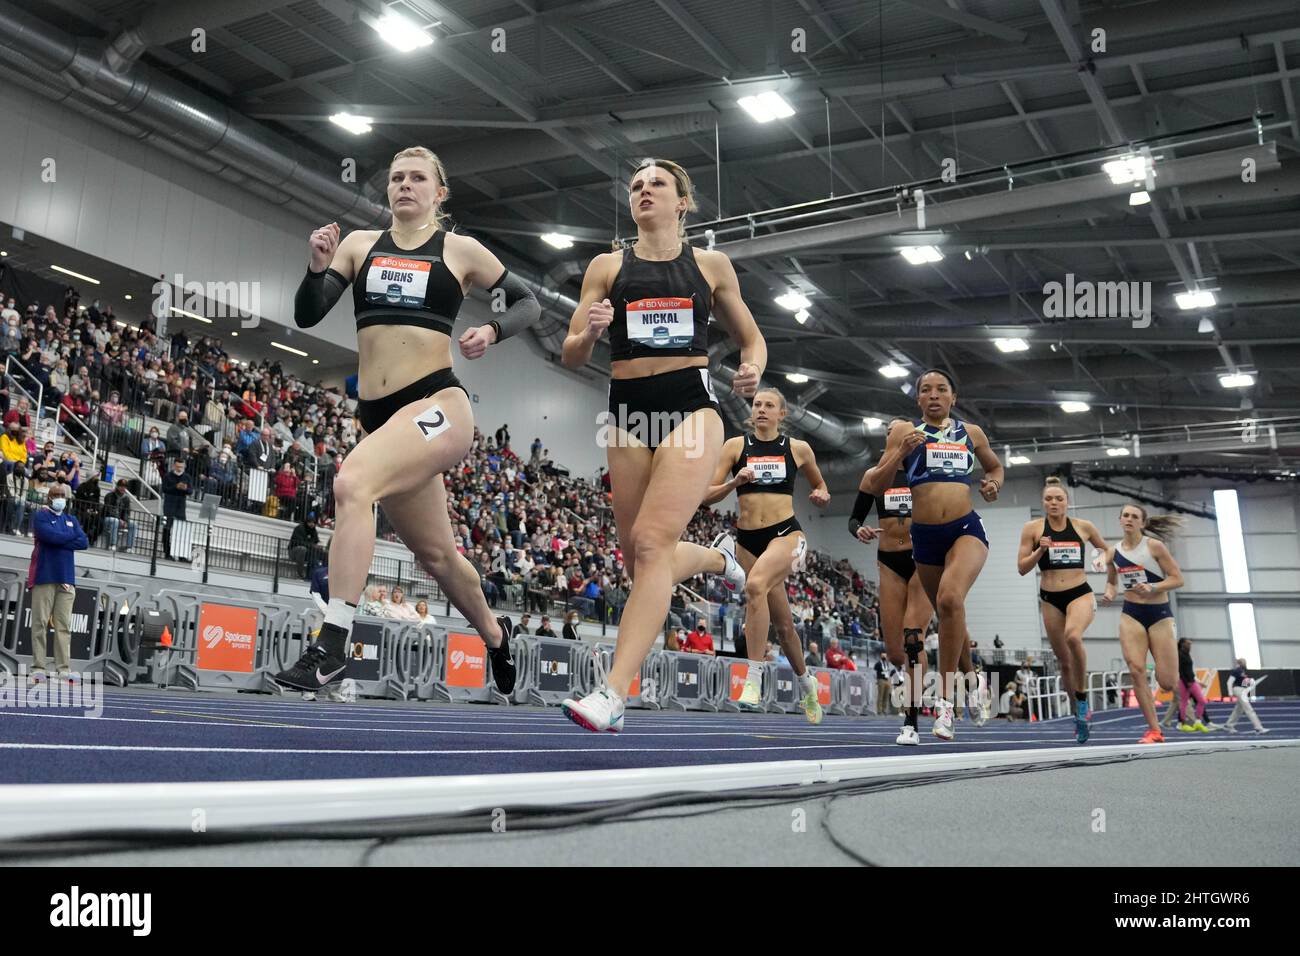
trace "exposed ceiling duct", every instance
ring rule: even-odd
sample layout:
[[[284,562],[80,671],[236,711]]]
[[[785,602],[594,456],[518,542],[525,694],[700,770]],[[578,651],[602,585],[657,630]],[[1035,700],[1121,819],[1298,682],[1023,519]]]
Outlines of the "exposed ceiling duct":
[[[136,125],[154,143],[169,141],[182,152],[175,153],[203,168],[202,161],[237,167],[231,173],[249,178],[285,195],[306,193],[339,221],[362,227],[384,226],[390,218],[387,208],[364,197],[359,186],[342,183],[339,172],[318,164],[305,150],[198,91],[132,59],[143,50],[139,38],[120,37],[116,47],[71,36],[6,2],[0,2],[0,45],[59,78],[59,84],[42,91],[56,101],[79,97]]]

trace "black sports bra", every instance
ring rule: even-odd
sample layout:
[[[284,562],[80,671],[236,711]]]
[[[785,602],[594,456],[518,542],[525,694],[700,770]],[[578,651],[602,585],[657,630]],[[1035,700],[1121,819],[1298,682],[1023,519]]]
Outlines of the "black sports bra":
[[[753,480],[736,488],[736,495],[761,493],[793,495],[795,473],[798,469],[788,436],[780,436],[773,440],[765,441],[750,433],[745,433],[742,453],[730,470],[733,476],[747,466],[753,471]]]
[[[464,296],[460,283],[442,260],[446,232],[439,228],[425,243],[413,250],[402,250],[396,246],[389,231],[384,231],[369,250],[353,283],[354,311],[358,330],[375,325],[400,325],[422,327],[450,335]]]
[[[666,261],[644,260],[637,257],[631,248],[625,248],[620,270],[611,287],[609,296],[614,308],[614,318],[609,328],[611,360],[658,356],[708,356],[708,329],[712,292],[696,260],[694,250],[684,242],[678,258]]]

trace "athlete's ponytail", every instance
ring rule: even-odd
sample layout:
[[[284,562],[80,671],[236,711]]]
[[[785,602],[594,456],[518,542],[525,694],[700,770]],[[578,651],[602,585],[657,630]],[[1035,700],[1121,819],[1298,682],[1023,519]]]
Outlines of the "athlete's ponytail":
[[[1124,507],[1133,507],[1142,514],[1144,524],[1142,532],[1163,542],[1167,542],[1180,532],[1185,524],[1185,520],[1182,516],[1169,514],[1148,516],[1146,509],[1139,504],[1131,502]]]

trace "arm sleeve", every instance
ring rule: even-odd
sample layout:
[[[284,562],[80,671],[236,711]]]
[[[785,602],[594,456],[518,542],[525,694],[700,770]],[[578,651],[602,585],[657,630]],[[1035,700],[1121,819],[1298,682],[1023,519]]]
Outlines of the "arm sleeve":
[[[869,514],[874,503],[874,496],[859,490],[856,497],[852,514],[849,520],[848,527],[851,535],[856,538],[856,533]]]
[[[294,303],[294,320],[299,328],[309,328],[319,323],[341,297],[349,283],[341,274],[334,270],[328,268],[319,274],[308,269],[296,293]]]
[[[511,274],[507,269],[488,291],[492,297],[495,316],[491,323],[496,327],[498,342],[517,334],[535,323],[541,315],[541,308],[531,288],[520,278]],[[495,312],[498,298],[497,290],[503,290],[506,308],[504,312]]]

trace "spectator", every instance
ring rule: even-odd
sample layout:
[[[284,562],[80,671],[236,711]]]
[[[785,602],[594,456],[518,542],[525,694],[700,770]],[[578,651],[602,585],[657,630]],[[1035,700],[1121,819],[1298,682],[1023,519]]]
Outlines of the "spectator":
[[[562,629],[562,638],[570,640],[579,640],[577,629],[579,618],[578,612],[574,610],[570,610],[567,614],[565,623]]]
[[[89,541],[93,543],[98,540],[103,527],[98,477],[93,476],[75,486],[70,485],[73,489],[73,512],[81,523]]]
[[[979,654],[977,642],[972,640],[970,644],[971,659],[972,667],[976,669],[983,669],[984,663],[982,656]]]
[[[0,452],[3,456],[5,475],[10,475],[15,471],[24,472],[28,461],[28,453],[24,429],[17,419],[7,421],[5,433],[0,436]]]
[[[995,649],[1002,649],[1004,646],[999,634],[995,634],[993,645]]]
[[[874,667],[877,683],[877,714],[881,715],[893,712],[891,697],[892,680],[895,670],[888,658],[887,652],[882,650]]]
[[[231,501],[238,491],[238,468],[230,445],[226,444],[211,465],[206,481],[207,491],[221,495],[223,501]]]
[[[314,512],[309,512],[304,520],[294,530],[289,541],[289,557],[295,564],[298,570],[299,577],[308,578],[313,570],[320,550],[320,543],[316,525],[316,516]]]
[[[168,427],[166,438],[166,449],[170,455],[181,455],[188,457],[194,445],[194,436],[188,426],[188,413],[182,409],[177,415],[175,423]]]
[[[669,627],[665,633],[665,649],[671,651],[682,651],[682,643],[679,629],[675,627]]]
[[[131,520],[131,501],[128,491],[128,482],[124,479],[118,479],[113,490],[104,496],[100,509],[103,519],[106,548],[118,549],[119,530],[126,530],[126,551],[132,551],[137,530],[135,522]]]
[[[258,468],[269,471],[275,471],[277,460],[272,430],[269,426],[265,426],[261,429],[260,436],[249,440],[245,448],[245,463],[250,468]]]
[[[556,637],[550,626],[550,620],[547,615],[543,615],[539,626],[536,632],[536,636],[549,637]]]
[[[1027,720],[1028,702],[1023,689],[1012,682],[1011,687],[1013,688],[1008,702],[1007,715],[1009,720]]]
[[[421,617],[414,606],[406,602],[403,588],[395,585],[392,591],[392,598],[385,610],[385,616],[392,619],[415,622],[419,622]]]
[[[312,572],[309,587],[309,594],[318,596],[318,602],[323,612],[327,609],[329,598],[329,585],[327,556],[323,556],[321,565]]]
[[[279,500],[279,516],[286,520],[292,520],[298,491],[299,479],[288,461],[284,462],[280,471],[275,474],[274,493]]]
[[[386,585],[376,584],[369,589],[367,599],[362,606],[361,613],[375,617],[386,617],[388,601]]]
[[[821,667],[825,666],[819,651],[819,644],[815,641],[810,641],[805,656],[805,661],[808,667]]]
[[[428,601],[421,599],[416,602],[415,609],[421,623],[427,625],[437,625],[437,618],[429,612]]]
[[[166,518],[173,520],[187,520],[186,509],[186,500],[190,492],[191,484],[184,459],[178,458],[172,462],[172,469],[162,479],[163,513]]]
[[[530,636],[531,632],[528,630],[531,619],[529,612],[524,612],[519,621],[514,627],[512,637],[516,637],[520,635]]]
[[[165,456],[166,444],[160,439],[157,427],[151,427],[146,438],[142,442],[139,456],[143,459],[151,459],[157,464],[161,462]]]
[[[1203,690],[1197,678],[1191,653],[1192,640],[1183,638],[1178,641],[1179,677],[1177,691],[1179,730],[1185,732],[1209,732],[1219,728],[1206,720],[1206,710],[1207,704]],[[1189,720],[1187,714],[1187,705],[1189,697],[1196,702],[1195,720]]]
[[[1235,668],[1230,672],[1228,684],[1230,694],[1236,698],[1236,705],[1223,727],[1227,733],[1236,734],[1235,726],[1241,715],[1245,714],[1258,735],[1262,735],[1270,732],[1261,722],[1253,707],[1250,699],[1251,691],[1254,681],[1247,672],[1246,660],[1238,657]]]
[[[839,637],[831,637],[826,655],[827,666],[837,669],[856,671],[857,667],[851,657],[839,647]]]
[[[697,622],[696,628],[688,634],[681,650],[698,653],[708,656],[716,656],[712,634],[708,632],[706,623],[702,619]]]
[[[70,638],[72,609],[75,597],[75,565],[73,551],[87,549],[89,542],[76,517],[66,513],[69,494],[68,486],[55,484],[48,489],[46,505],[32,515],[32,527],[35,540],[27,580],[30,596],[33,664],[32,679],[38,680],[45,675],[48,631],[52,625],[55,632],[54,664],[60,675],[72,679],[70,671]]]
[[[17,422],[24,433],[30,431],[31,425],[28,400],[24,397],[20,397],[17,401],[15,406],[9,409],[4,416],[4,423],[7,431],[11,429],[12,422]]]

